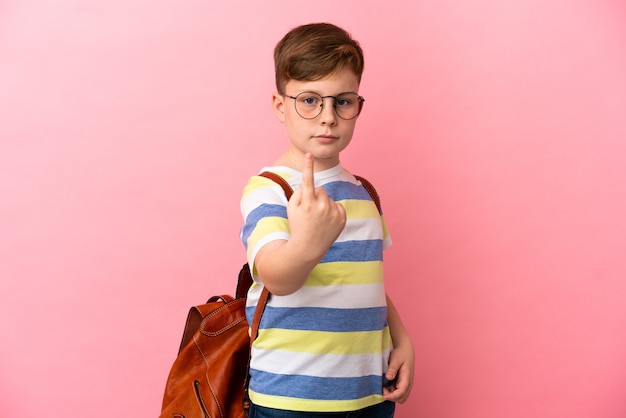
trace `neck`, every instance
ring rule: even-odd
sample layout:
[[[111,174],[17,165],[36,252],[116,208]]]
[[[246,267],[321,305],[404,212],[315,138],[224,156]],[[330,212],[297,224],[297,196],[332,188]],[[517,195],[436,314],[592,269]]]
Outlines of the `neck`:
[[[303,170],[304,156],[299,153],[295,153],[290,150],[288,150],[273,164],[277,166],[285,166],[300,172]],[[314,158],[314,171],[319,172],[327,170],[336,166],[340,163],[339,158]]]

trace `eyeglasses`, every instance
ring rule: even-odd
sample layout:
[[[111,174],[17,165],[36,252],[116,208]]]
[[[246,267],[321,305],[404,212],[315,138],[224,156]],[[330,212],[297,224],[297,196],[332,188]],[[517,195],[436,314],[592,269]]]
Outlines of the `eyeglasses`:
[[[341,119],[348,120],[356,118],[361,112],[365,99],[361,96],[355,93],[342,93],[336,96],[322,96],[316,93],[310,92],[302,92],[295,96],[284,94],[284,96],[295,100],[295,108],[298,115],[305,119],[314,119],[321,114],[324,104],[324,99],[330,98],[333,99],[333,107],[336,113]]]

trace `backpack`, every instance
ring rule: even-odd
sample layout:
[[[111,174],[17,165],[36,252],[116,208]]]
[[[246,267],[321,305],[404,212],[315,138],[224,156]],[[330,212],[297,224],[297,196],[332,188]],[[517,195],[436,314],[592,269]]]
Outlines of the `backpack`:
[[[250,405],[248,394],[248,383],[251,347],[251,343],[256,338],[262,314],[269,297],[268,290],[264,288],[254,313],[252,324],[248,323],[245,310],[247,292],[253,281],[249,266],[246,262],[240,270],[235,296],[225,295],[213,296],[204,304],[192,307],[189,311],[178,353],[167,379],[160,418],[247,418]],[[287,182],[280,176],[270,172],[264,172],[259,174],[279,184],[289,200],[293,191]],[[361,182],[373,199],[381,213],[379,197],[371,183],[359,176],[354,176]]]

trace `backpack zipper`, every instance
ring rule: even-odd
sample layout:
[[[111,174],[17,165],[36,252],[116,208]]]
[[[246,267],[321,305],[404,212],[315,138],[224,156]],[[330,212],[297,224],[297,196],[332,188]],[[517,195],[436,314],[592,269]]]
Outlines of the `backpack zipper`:
[[[204,402],[200,391],[200,386],[199,388],[200,383],[198,380],[194,380],[194,389],[195,393],[200,409],[204,418],[210,418],[208,412],[208,411]]]

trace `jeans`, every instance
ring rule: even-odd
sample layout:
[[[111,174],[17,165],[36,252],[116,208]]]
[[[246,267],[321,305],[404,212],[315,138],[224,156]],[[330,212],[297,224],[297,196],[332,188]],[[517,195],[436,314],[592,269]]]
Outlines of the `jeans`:
[[[275,409],[263,407],[251,404],[249,418],[332,418],[393,418],[395,409],[395,403],[386,400],[385,402],[365,408],[360,410],[348,412],[317,413],[311,412],[301,412]]]

